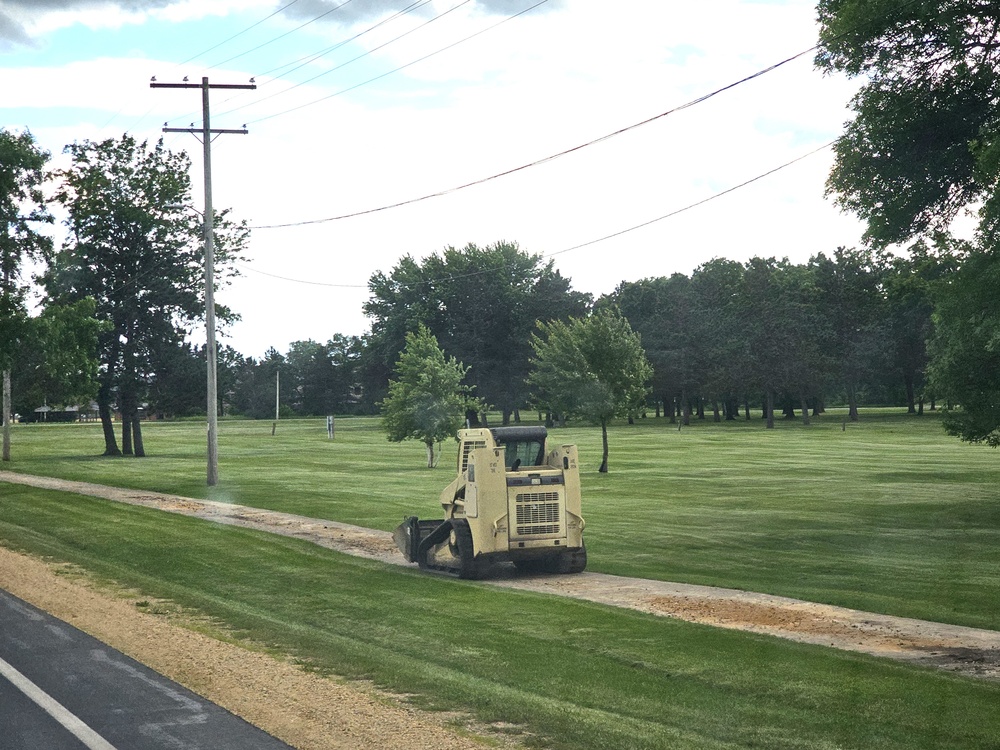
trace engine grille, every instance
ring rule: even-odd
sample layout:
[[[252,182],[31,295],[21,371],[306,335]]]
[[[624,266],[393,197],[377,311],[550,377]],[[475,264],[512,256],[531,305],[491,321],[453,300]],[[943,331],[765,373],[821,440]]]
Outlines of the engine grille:
[[[469,456],[472,451],[479,448],[485,448],[486,444],[485,441],[469,441],[464,443],[461,464],[461,471],[464,471],[468,468]]]
[[[516,532],[519,536],[528,535],[545,535],[556,534],[560,533],[561,519],[559,493],[555,492],[538,492],[534,493],[518,493],[515,500],[516,516]]]

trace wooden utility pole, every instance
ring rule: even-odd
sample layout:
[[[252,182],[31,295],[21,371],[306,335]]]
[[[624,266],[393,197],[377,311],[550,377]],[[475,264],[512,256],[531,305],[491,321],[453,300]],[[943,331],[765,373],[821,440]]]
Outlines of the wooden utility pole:
[[[218,409],[216,331],[214,296],[214,217],[212,203],[211,160],[212,134],[247,134],[247,129],[212,129],[210,123],[209,93],[211,88],[226,89],[256,89],[256,84],[210,84],[208,77],[203,77],[201,83],[156,83],[155,78],[150,84],[150,88],[200,88],[202,92],[203,118],[202,128],[176,128],[164,127],[162,132],[187,132],[196,136],[200,134],[203,145],[205,206],[203,215],[206,277],[207,381],[208,450],[207,471],[207,485],[214,486],[218,481],[217,413]]]

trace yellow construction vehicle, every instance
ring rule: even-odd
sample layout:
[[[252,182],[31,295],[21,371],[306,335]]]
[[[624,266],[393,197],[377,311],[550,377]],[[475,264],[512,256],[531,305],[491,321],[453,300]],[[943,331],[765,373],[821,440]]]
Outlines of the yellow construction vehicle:
[[[548,446],[545,427],[499,427],[459,430],[458,475],[442,492],[440,500],[445,513],[444,520],[422,520],[410,515],[394,532],[395,543],[408,561],[418,563],[421,568],[445,572],[464,578],[477,578],[495,563],[508,561],[524,572],[580,573],[585,569],[587,557],[582,534],[585,524],[581,511],[581,495],[576,445]]]

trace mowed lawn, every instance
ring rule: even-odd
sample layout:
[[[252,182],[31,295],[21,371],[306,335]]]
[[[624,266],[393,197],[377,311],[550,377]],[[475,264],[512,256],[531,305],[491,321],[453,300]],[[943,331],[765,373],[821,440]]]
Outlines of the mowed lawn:
[[[445,579],[336,553],[305,542],[77,495],[0,484],[0,544],[80,566],[92,574],[131,588],[140,608],[145,598],[165,598],[215,619],[235,635],[299,661],[310,669],[371,681],[426,708],[457,711],[519,735],[526,745],[557,750],[767,749],[995,750],[1000,733],[1000,684],[764,636],[728,631],[562,598],[498,590],[484,583]]]
[[[816,418],[811,426],[779,421],[776,430],[764,430],[760,419],[727,423],[698,422],[680,430],[663,419],[651,418],[611,427],[610,474],[600,475],[600,432],[586,425],[550,430],[555,439],[580,446],[590,569],[609,573],[738,588],[924,619],[1000,630],[1000,451],[959,442],[943,433],[938,415],[909,416],[898,410],[864,411],[861,422],[847,425],[838,411]],[[335,440],[328,440],[323,419],[281,421],[273,437],[270,422],[222,421],[220,429],[220,485],[206,488],[203,423],[147,423],[144,429],[148,458],[100,458],[103,445],[99,425],[16,425],[11,470],[210,498],[391,530],[404,516],[439,517],[438,494],[454,474],[455,446],[450,442],[437,469],[426,469],[423,447],[417,443],[389,444],[374,418],[337,419]]]
[[[578,602],[512,592],[355,559],[301,542],[69,494],[0,484],[0,544],[74,563],[100,576],[217,618],[237,633],[323,671],[368,680],[431,708],[466,710],[482,721],[516,725],[530,744],[559,748],[998,748],[1000,685],[860,656]],[[611,474],[599,475],[600,431],[583,426],[551,431],[556,439],[580,445],[588,545],[592,570],[743,588],[905,615],[996,628],[1000,619],[1000,454],[946,437],[934,415],[918,419],[884,411],[847,425],[834,413],[808,427],[782,421],[773,432],[753,423],[698,423],[679,431],[665,420],[649,419],[611,429]],[[270,422],[223,421],[220,433],[220,485],[205,488],[204,426],[193,422],[147,424],[145,459],[103,459],[99,425],[16,426],[12,470],[217,499],[388,529],[408,514],[439,516],[438,494],[454,473],[453,444],[437,469],[425,469],[422,445],[388,443],[374,419],[339,419],[334,441],[327,438],[323,420],[282,421],[273,437]]]

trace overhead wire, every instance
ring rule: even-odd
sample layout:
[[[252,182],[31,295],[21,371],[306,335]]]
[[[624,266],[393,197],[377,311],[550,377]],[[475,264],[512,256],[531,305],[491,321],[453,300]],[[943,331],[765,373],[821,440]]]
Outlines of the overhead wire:
[[[819,43],[805,50],[732,83],[665,112],[585,143],[511,170],[444,191],[373,209],[322,219],[276,225],[256,226],[251,229],[265,229],[321,223],[352,217],[389,209],[444,195],[543,163],[622,134],[678,111],[694,106],[719,94],[774,70],[819,48]],[[597,244],[615,238],[678,215],[755,183],[831,147],[836,143],[834,139],[804,154],[731,187],[663,215],[612,233],[550,253],[543,253],[541,257],[550,258]],[[332,284],[291,278],[268,273],[243,265],[245,270],[289,282],[340,288],[369,288],[365,285]],[[495,268],[466,274],[448,275],[448,279],[462,278],[491,273]],[[917,0],[908,0],[903,7],[914,4]],[[850,29],[839,36],[845,36],[855,29]],[[417,283],[430,283],[434,280],[423,280]]]
[[[262,78],[285,68],[291,68],[279,74],[272,77],[272,80],[282,78],[291,73],[361,37],[381,26],[422,7],[434,0],[415,0],[410,5],[383,19],[362,31],[323,49],[255,75]]]
[[[256,22],[218,43],[173,66],[174,70],[200,57],[205,54],[222,46],[244,34],[299,2],[301,0],[292,0]],[[126,132],[133,130],[150,114],[156,105],[151,105],[149,109],[142,115],[128,128],[126,128]],[[107,127],[123,110],[119,110],[103,127]],[[187,114],[176,118],[167,118],[170,119],[185,119],[191,115]]]
[[[210,69],[213,69],[261,49],[277,41],[310,25],[335,12],[354,0],[344,0],[344,1],[323,13],[296,27],[252,48],[226,59],[211,66]]]
[[[527,8],[481,30],[439,49],[418,58],[398,67],[354,85],[325,96],[313,101],[270,115],[252,120],[248,120],[248,124],[254,124],[276,118],[314,105],[351,91],[405,69],[444,52],[492,30],[548,2],[548,0],[540,0]]]
[[[267,16],[263,18],[224,40],[216,44],[177,64],[177,66],[184,65],[218,48],[239,37],[273,17],[299,2],[299,0],[290,0],[292,1],[274,11]]]
[[[253,229],[273,229],[324,223],[366,215],[400,207],[451,194],[464,189],[479,185],[540,165],[608,140],[656,121],[675,113],[695,106],[731,89],[762,76],[817,49],[818,45],[814,46],[738,80],[666,111],[580,144],[525,164],[482,178],[450,188],[421,196],[369,209],[323,218],[275,224],[252,226]]]
[[[285,94],[299,87],[312,82],[363,58],[407,36],[444,17],[473,0],[462,0],[458,4],[435,16],[416,27],[407,31],[402,34],[333,67],[275,93],[264,97],[255,99],[252,106],[256,106],[262,102],[280,95]],[[251,105],[244,105],[220,113],[220,115],[230,114]],[[427,0],[414,6],[419,7],[426,4],[432,0]],[[293,69],[293,71],[309,63],[305,63]],[[249,122],[258,122],[261,120],[254,120]],[[356,39],[360,34],[351,39]]]
[[[272,229],[323,223],[366,215],[404,206],[443,196],[534,167],[615,137],[706,101],[724,92],[762,76],[820,48],[821,42],[811,47],[720,88],[654,116],[578,145],[528,163],[467,183],[425,195],[369,209],[324,218],[255,226],[254,229]],[[868,21],[838,34],[837,39],[847,36],[872,21]],[[253,121],[258,122],[309,106],[308,104],[282,113]],[[899,9],[904,9],[914,4],[919,0],[906,0]],[[330,95],[324,99],[336,96],[358,87],[356,86]],[[526,12],[538,6],[531,6],[520,13]],[[357,86],[379,79],[377,77]],[[403,68],[398,68],[382,76]]]
[[[836,141],[830,141],[810,151],[742,182],[660,216],[591,240],[556,251],[541,254],[541,258],[550,258],[597,244],[629,233],[688,211],[746,187],[810,157],[832,146]],[[265,276],[293,283],[336,288],[364,289],[368,288],[368,284],[338,284],[293,278],[262,271],[248,266],[239,266],[245,270]],[[449,275],[441,280],[459,279],[495,272],[496,268],[462,274]],[[436,280],[422,280],[416,283],[431,283]]]
[[[819,48],[819,44],[721,88],[664,112],[587,142],[518,167],[450,189],[373,209],[321,219],[253,227],[257,229],[281,228],[328,222],[386,210],[441,196],[483,183],[539,165],[609,139],[700,103],[737,86],[761,76]],[[663,215],[594,239],[540,256],[548,258],[585,248],[626,234],[678,215],[750,185],[799,162],[831,146],[836,141],[830,141],[820,147],[738,184]],[[421,58],[350,88],[335,93],[316,101],[253,121],[259,122],[295,111],[354,89],[403,69],[478,36],[543,4],[546,0],[541,1],[476,33]],[[234,263],[237,267],[254,273],[289,282],[337,288],[367,288],[367,285],[336,284],[291,278],[265,272],[242,264]],[[491,272],[495,269],[452,275],[447,278],[461,278]],[[294,4],[299,0],[294,0],[258,22],[255,26]],[[205,51],[211,51],[252,28],[252,26]],[[243,54],[254,51],[265,45],[261,45]],[[334,10],[352,1],[347,0]],[[197,59],[203,52],[187,61]],[[910,0],[906,6],[916,1]]]
[[[323,49],[253,76],[263,78],[278,70],[294,66],[260,85],[277,80],[354,41],[385,24],[410,13],[434,1],[432,0],[416,0],[409,5],[352,36]],[[253,107],[261,102],[287,92],[367,56],[381,49],[461,6],[455,6],[409,31],[328,70],[323,73],[262,98],[254,98]],[[230,60],[256,50],[307,25],[308,23],[269,41]],[[225,116],[251,105],[247,104],[219,112],[216,116]],[[167,120],[185,120],[193,116],[198,116],[199,112],[190,112]],[[223,100],[222,104],[248,96],[244,91]],[[333,12],[329,11],[312,20],[314,21]],[[472,0],[465,0],[459,5],[464,5]],[[344,2],[334,10],[348,4]]]

